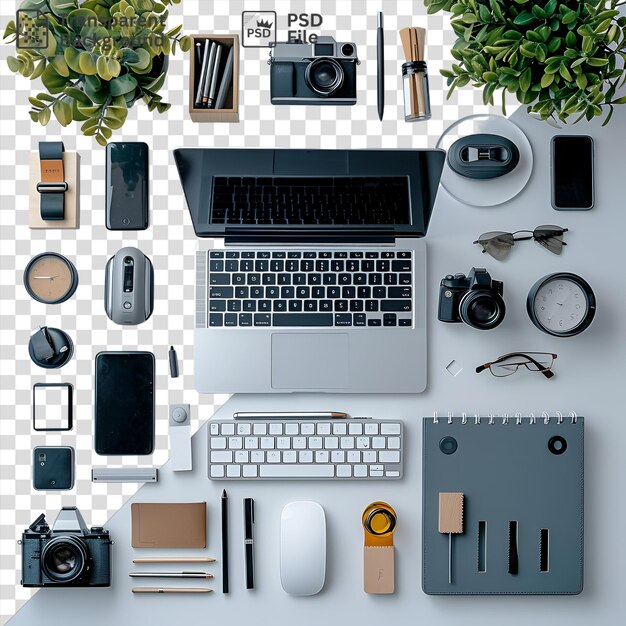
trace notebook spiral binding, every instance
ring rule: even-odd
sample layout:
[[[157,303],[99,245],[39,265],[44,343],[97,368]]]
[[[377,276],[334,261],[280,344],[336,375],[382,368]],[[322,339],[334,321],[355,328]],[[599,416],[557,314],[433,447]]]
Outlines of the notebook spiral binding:
[[[507,413],[500,415],[490,413],[485,416],[489,425],[495,424],[497,420],[501,420],[503,424],[508,424],[512,418],[518,426],[523,423],[523,417],[521,413],[517,413],[512,417]],[[555,419],[557,424],[561,424],[566,419],[562,412],[556,411],[553,417],[547,412],[543,412],[539,418],[532,413],[527,414],[531,424],[536,424],[538,419],[543,421],[544,424],[549,424],[552,419]],[[468,416],[465,412],[460,415],[461,423],[464,425],[472,421],[476,424],[480,424],[483,417],[479,414],[474,414],[473,418]],[[577,413],[571,410],[567,416],[573,425],[577,423]],[[447,423],[452,424],[454,419],[459,419],[459,415],[455,417],[452,412],[448,412],[447,417]],[[440,420],[438,413],[435,411],[433,415],[433,423],[438,424]]]

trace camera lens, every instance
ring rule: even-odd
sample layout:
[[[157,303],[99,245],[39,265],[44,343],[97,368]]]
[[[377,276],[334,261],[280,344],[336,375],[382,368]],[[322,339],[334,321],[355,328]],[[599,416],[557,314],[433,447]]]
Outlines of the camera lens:
[[[350,43],[346,43],[341,46],[341,51],[343,55],[348,57],[353,55],[355,50],[354,49],[354,45]]]
[[[476,329],[486,330],[494,328],[503,321],[505,313],[505,307],[504,302],[500,296],[495,292],[483,290],[476,290],[469,292],[462,298],[459,309],[460,316],[463,322]]]
[[[344,73],[343,69],[339,63],[331,58],[320,57],[312,61],[307,67],[305,71],[305,80],[308,86],[314,91],[320,95],[325,96],[331,95],[340,88],[343,83],[344,77]]]
[[[45,545],[41,555],[42,568],[44,572],[51,581],[59,583],[68,583],[77,579],[83,572],[85,568],[87,560],[87,552],[83,542],[72,537],[65,536],[54,538]]]

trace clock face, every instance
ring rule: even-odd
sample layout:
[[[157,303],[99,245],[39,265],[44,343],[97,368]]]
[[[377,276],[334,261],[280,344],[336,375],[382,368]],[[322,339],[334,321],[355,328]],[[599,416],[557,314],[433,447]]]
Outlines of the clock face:
[[[538,289],[534,301],[534,313],[538,323],[547,330],[556,334],[571,332],[586,319],[589,309],[589,303],[586,295],[581,286],[572,280],[556,278],[545,283]]]
[[[42,254],[32,259],[25,271],[24,282],[28,292],[34,299],[47,304],[53,304],[65,301],[73,294],[77,286],[77,273],[71,262],[59,255],[53,254]]]

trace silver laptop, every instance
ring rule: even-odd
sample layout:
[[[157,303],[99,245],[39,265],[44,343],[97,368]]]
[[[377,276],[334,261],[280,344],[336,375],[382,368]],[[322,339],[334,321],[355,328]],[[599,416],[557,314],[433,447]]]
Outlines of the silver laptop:
[[[194,349],[195,387],[201,393],[280,392],[419,393],[427,387],[426,291],[426,235],[446,153],[438,150],[293,150],[184,148],[173,151],[196,234],[201,237],[224,238],[224,248],[197,251]]]

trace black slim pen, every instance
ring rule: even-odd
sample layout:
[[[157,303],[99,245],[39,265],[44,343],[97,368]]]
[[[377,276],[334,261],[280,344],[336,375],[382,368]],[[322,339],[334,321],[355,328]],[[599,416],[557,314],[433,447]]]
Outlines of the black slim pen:
[[[383,20],[383,13],[378,11],[377,24],[377,105],[379,118],[382,122],[384,110],[384,43]]]
[[[229,581],[228,558],[228,497],[225,489],[223,491],[221,498],[222,549],[222,587],[223,593],[229,593]]]
[[[246,589],[254,589],[254,564],[253,541],[254,511],[254,502],[252,498],[244,498],[244,538],[245,560],[246,584]]]

